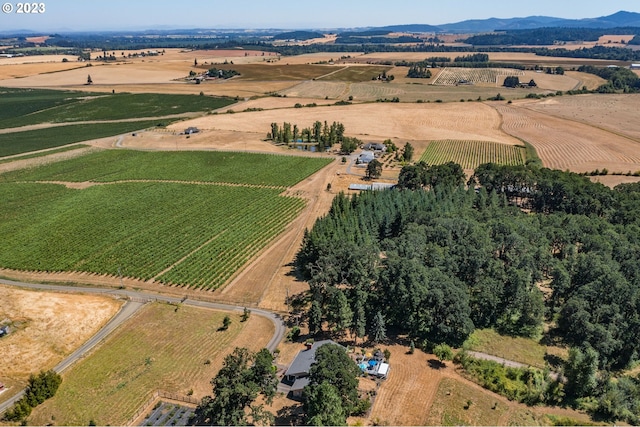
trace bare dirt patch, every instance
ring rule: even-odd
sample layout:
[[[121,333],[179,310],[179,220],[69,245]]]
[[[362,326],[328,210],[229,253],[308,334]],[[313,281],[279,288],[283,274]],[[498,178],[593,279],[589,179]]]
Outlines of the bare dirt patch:
[[[0,372],[0,382],[9,379],[25,384],[29,375],[42,369],[51,369],[93,335],[111,318],[117,313],[122,303],[111,297],[94,295],[72,294],[37,291],[29,291],[0,285],[0,320],[9,319],[17,330],[0,340],[0,354],[2,354],[2,368]]]

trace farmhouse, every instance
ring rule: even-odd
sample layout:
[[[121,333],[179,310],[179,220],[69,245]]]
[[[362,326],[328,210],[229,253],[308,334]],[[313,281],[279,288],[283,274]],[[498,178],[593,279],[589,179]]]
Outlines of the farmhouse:
[[[311,366],[315,361],[315,354],[318,348],[326,344],[340,345],[331,340],[323,340],[311,344],[307,344],[307,348],[300,351],[285,373],[284,381],[292,383],[291,392],[293,397],[301,397],[303,388],[310,383],[308,378]]]
[[[372,151],[363,151],[359,156],[357,161],[361,164],[367,164],[374,160],[375,158],[375,153]]]

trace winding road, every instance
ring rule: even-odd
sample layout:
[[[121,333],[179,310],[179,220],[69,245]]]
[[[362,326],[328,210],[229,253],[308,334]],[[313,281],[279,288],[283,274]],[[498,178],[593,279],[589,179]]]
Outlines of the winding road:
[[[57,365],[54,370],[60,374],[81,358],[90,350],[103,340],[114,330],[138,311],[146,302],[158,301],[226,311],[235,311],[242,312],[245,307],[188,299],[184,299],[148,292],[135,291],[120,289],[37,284],[0,279],[0,284],[30,289],[64,292],[73,292],[114,295],[128,300],[114,317],[98,332],[74,352]],[[286,330],[281,317],[277,314],[266,310],[251,308],[250,312],[273,321],[275,328],[275,332],[266,346],[272,353],[284,336]],[[24,395],[24,389],[10,399],[0,404],[0,414],[5,411]]]

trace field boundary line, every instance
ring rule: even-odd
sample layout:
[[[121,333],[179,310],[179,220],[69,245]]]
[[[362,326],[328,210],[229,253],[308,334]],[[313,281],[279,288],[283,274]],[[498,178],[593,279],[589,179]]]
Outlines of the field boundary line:
[[[88,187],[96,185],[107,185],[129,183],[160,183],[194,185],[205,185],[231,187],[239,187],[263,189],[269,189],[286,191],[289,187],[285,186],[279,186],[263,184],[250,184],[226,182],[192,181],[171,180],[149,179],[142,179],[138,180],[134,179],[128,180],[106,181],[105,182],[92,180],[79,182],[71,181],[48,181],[44,180],[28,181],[16,181],[17,184],[27,184],[31,183],[42,184],[52,184],[63,185],[69,188],[78,188],[80,185]]]

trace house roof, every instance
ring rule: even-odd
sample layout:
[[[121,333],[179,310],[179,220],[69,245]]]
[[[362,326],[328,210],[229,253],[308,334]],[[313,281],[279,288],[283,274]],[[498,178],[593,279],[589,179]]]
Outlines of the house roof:
[[[291,391],[293,392],[301,390],[306,386],[308,385],[310,381],[309,377],[300,377],[302,378],[297,378],[291,387]]]
[[[322,340],[314,343],[310,349],[305,349],[300,351],[284,375],[300,377],[309,375],[311,365],[315,362],[315,354],[317,349],[323,345],[328,344],[340,345],[331,340]]]

